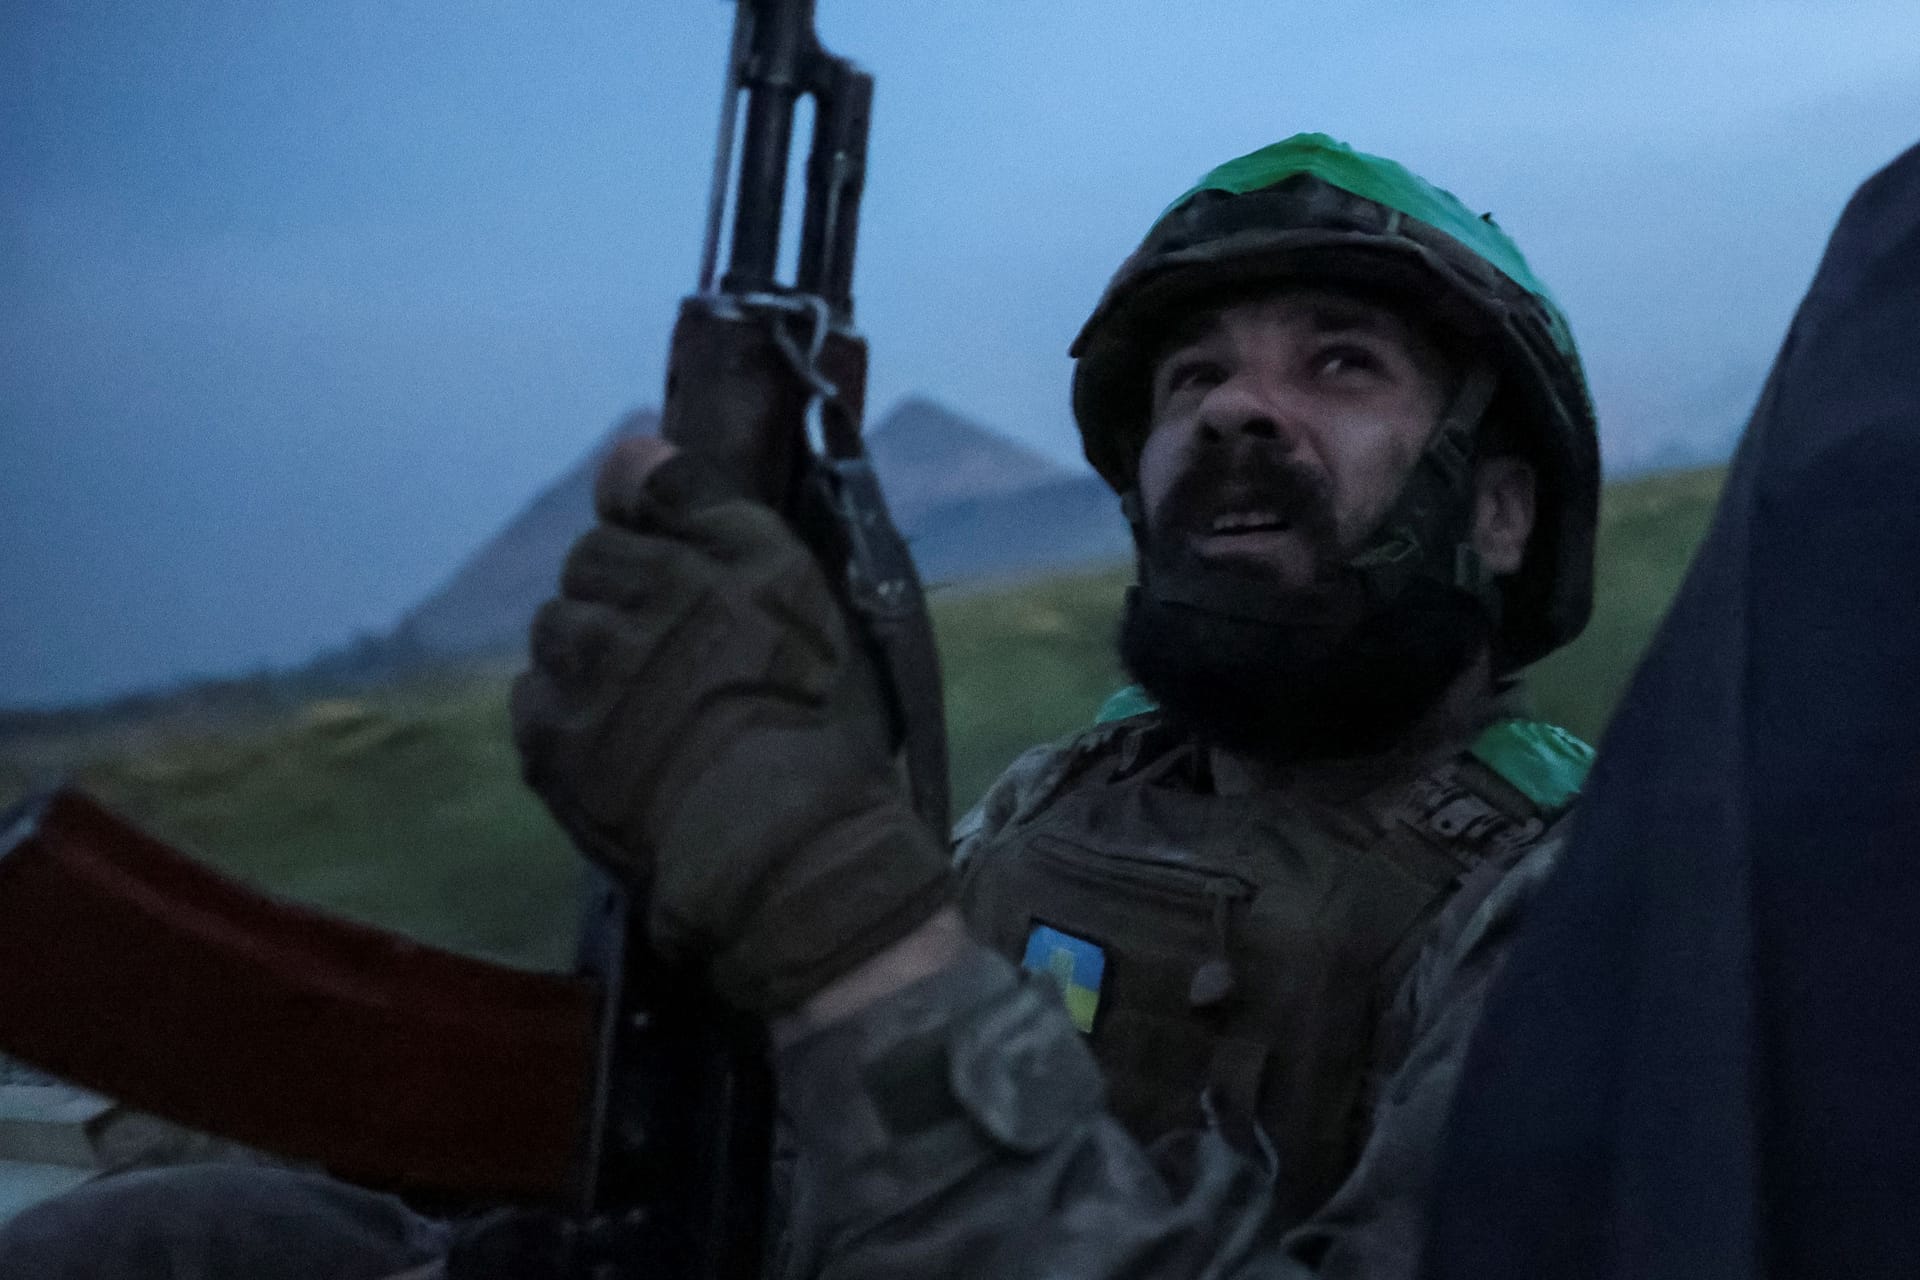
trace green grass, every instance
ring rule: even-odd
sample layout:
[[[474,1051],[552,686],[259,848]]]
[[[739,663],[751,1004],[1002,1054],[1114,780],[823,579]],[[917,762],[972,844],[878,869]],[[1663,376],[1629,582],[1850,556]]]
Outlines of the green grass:
[[[1604,497],[1597,559],[1594,616],[1579,640],[1534,666],[1528,678],[1541,715],[1596,743],[1651,636],[1665,612],[1704,533],[1725,476],[1718,467],[1661,473],[1610,487]]]
[[[569,954],[580,865],[539,805],[519,784],[505,716],[507,669],[480,667],[355,696],[286,706],[265,697],[257,707],[209,718],[177,707],[132,724],[56,726],[0,741],[0,801],[69,774],[118,811],[233,874],[288,896],[445,945],[529,966],[560,966]],[[933,604],[945,669],[956,806],[968,805],[1020,750],[1085,725],[1122,678],[1112,642],[1128,570],[1115,569],[995,590],[942,595]],[[1717,469],[1648,477],[1610,490],[1603,514],[1596,616],[1585,637],[1535,670],[1534,686],[1542,714],[1591,739],[1597,736],[1703,531],[1722,477]]]
[[[1025,749],[1090,723],[1104,699],[1125,682],[1115,650],[1119,605],[1132,570],[1119,568],[1080,576],[1056,578],[991,592],[936,598],[933,611],[941,648],[951,751],[951,771],[956,815],[972,803],[1015,756]]]
[[[324,699],[280,716],[205,730],[189,720],[140,727],[136,743],[122,750],[94,735],[60,753],[43,746],[34,760],[0,759],[0,792],[15,793],[65,772],[117,811],[223,869],[273,891],[445,945],[532,966],[564,963],[579,892],[579,863],[536,800],[519,785],[508,729],[504,671],[481,669],[350,699]]]

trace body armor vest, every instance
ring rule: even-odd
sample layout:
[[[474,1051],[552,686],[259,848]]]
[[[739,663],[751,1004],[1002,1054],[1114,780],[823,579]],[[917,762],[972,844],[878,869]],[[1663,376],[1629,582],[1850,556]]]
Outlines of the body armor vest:
[[[1419,777],[1384,805],[1326,806],[1286,793],[1213,795],[1201,749],[1148,714],[1095,732],[1042,800],[967,851],[962,868],[963,907],[977,934],[1011,960],[1056,976],[1107,1077],[1110,1110],[1143,1142],[1212,1123],[1276,1157],[1278,1206],[1301,1218],[1324,1202],[1352,1168],[1365,1137],[1370,1073],[1387,1070],[1377,1030],[1422,942],[1424,927],[1477,865],[1530,848],[1567,805],[1590,752],[1578,740],[1539,722],[1503,719],[1463,752]]]

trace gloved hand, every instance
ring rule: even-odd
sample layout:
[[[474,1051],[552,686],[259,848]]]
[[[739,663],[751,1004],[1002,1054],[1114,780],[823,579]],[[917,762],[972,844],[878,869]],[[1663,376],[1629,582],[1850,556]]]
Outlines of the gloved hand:
[[[533,626],[531,667],[513,685],[513,726],[525,778],[582,850],[641,891],[649,943],[669,962],[704,964],[713,989],[736,1007],[763,1014],[781,1013],[922,924],[952,897],[944,845],[914,816],[892,763],[886,715],[870,668],[811,554],[770,509],[739,496],[707,465],[651,439],[631,441],[607,461],[596,497],[601,522],[575,545],[565,566],[560,596],[543,607]]]

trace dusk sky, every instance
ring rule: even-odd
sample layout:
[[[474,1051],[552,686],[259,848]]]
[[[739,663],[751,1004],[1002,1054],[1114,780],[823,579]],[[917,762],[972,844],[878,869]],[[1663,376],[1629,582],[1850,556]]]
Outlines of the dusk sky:
[[[718,0],[629,3],[13,3],[0,16],[0,707],[64,703],[186,677],[285,664],[391,624],[629,409],[656,403],[674,304],[693,285],[731,6]],[[819,0],[822,38],[879,80],[856,292],[860,325],[872,341],[874,413],[919,392],[1066,461],[1078,456],[1066,403],[1068,343],[1111,271],[1166,202],[1215,162],[1305,128],[1400,160],[1499,219],[1561,298],[1588,359],[1610,458],[1621,465],[1725,441],[1739,424],[1846,196],[1920,134],[1920,4],[1711,2],[1327,4],[1110,0]]]

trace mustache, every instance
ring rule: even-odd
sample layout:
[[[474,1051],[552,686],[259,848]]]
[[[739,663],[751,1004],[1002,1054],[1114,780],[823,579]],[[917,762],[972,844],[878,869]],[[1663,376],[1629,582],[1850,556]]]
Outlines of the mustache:
[[[1283,455],[1262,451],[1241,451],[1235,454],[1211,451],[1201,454],[1179,474],[1149,514],[1149,528],[1156,533],[1206,534],[1219,514],[1255,509],[1274,512],[1305,536],[1331,550],[1336,532],[1330,481],[1321,473]]]

